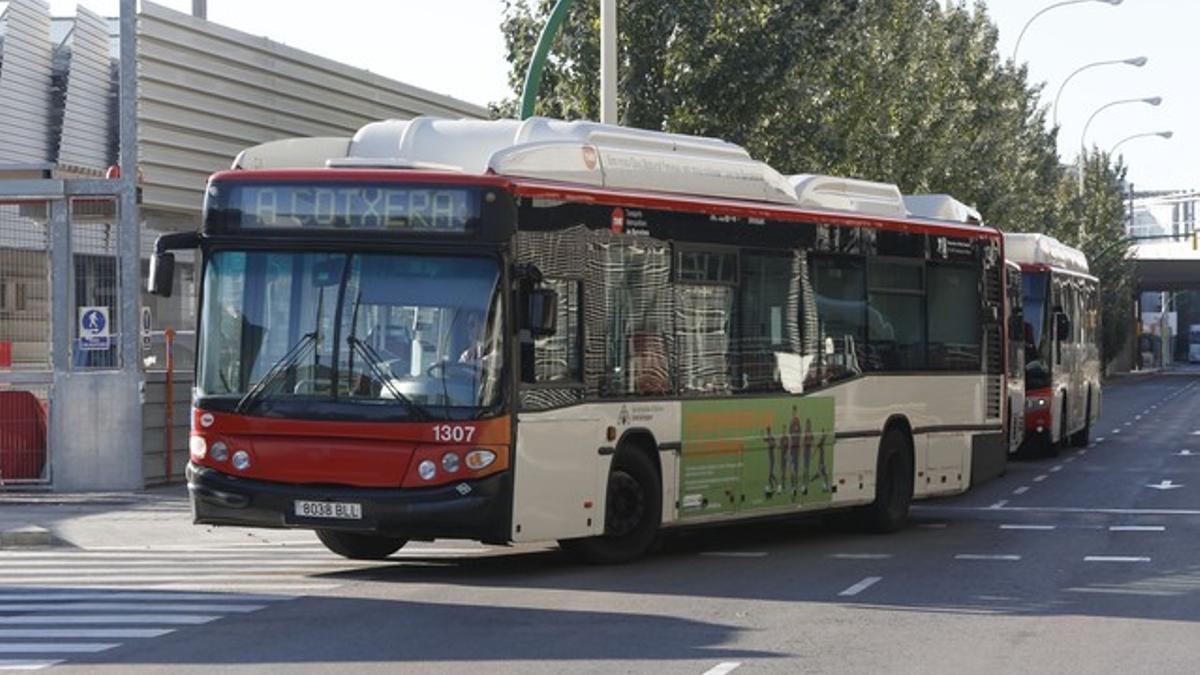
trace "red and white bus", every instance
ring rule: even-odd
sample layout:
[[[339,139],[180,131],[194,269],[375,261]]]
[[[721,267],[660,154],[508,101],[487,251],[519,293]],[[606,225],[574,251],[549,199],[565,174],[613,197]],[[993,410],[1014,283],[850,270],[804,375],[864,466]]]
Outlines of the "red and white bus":
[[[1057,453],[1060,448],[1087,446],[1092,425],[1099,416],[1101,403],[1100,326],[1099,281],[1089,273],[1087,260],[1083,253],[1043,234],[1005,234],[1006,257],[1020,266],[1022,274],[1025,359],[1025,444],[1028,449]]]
[[[1004,466],[1004,283],[1001,234],[990,227],[912,217],[895,186],[819,176],[783,176],[736,146],[710,139],[542,119],[482,122],[420,119],[370,124],[351,139],[296,139],[253,147],[208,183],[202,231],[160,238],[151,275],[152,290],[168,294],[173,249],[199,248],[203,260],[189,485],[197,524],[311,528],[331,550],[353,558],[385,558],[412,539],[463,538],[495,543],[555,540],[593,562],[625,561],[646,552],[660,529],[837,508],[856,508],[877,531],[902,527],[912,498],[957,493]]]

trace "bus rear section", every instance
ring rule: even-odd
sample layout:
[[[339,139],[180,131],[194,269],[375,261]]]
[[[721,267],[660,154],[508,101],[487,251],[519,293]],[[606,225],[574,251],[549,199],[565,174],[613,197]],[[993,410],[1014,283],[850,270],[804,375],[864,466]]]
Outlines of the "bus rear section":
[[[1099,416],[1101,400],[1100,327],[1100,305],[1098,280],[1089,274],[1086,259],[1081,252],[1043,234],[1005,234],[1005,245],[1009,260],[1020,265],[1022,275],[1025,359],[1025,449],[1031,452],[1055,454],[1062,448],[1087,446],[1092,425]]]

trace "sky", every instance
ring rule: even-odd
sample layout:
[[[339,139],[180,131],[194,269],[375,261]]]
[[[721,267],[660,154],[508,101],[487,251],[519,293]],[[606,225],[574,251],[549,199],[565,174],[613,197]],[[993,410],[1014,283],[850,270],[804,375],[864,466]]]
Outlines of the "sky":
[[[1119,149],[1129,167],[1129,178],[1138,190],[1200,188],[1200,166],[1190,158],[1200,157],[1200,87],[1195,86],[1194,66],[1200,63],[1200,0],[1125,0],[1113,7],[1108,0],[1082,0],[1050,10],[1030,23],[1016,58],[1028,65],[1031,81],[1042,86],[1042,103],[1050,109],[1061,88],[1058,109],[1060,156],[1065,163],[1076,160],[1086,121],[1099,107],[1116,100],[1162,96],[1162,105],[1155,107],[1142,103],[1113,105],[1095,117],[1082,144],[1108,150],[1128,136],[1163,131],[1175,132],[1170,141],[1157,137],[1132,139]],[[511,96],[501,33],[502,0],[221,0],[208,0],[208,17],[212,21],[360,67],[420,87],[483,105]],[[990,0],[986,9],[999,29],[999,51],[1004,59],[1012,58],[1018,35],[1032,16],[1055,0]],[[1073,71],[1090,63],[1139,57],[1148,57],[1146,66],[1112,65],[1087,68],[1062,85]],[[81,4],[103,14],[116,15],[118,0],[82,0]],[[76,0],[49,0],[55,15],[73,14]],[[162,5],[189,12],[192,0],[159,0]]]

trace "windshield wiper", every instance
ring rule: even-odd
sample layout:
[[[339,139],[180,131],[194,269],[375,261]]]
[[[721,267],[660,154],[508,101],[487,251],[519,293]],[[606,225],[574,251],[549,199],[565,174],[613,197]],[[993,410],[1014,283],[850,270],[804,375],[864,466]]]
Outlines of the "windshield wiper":
[[[421,418],[427,420],[433,418],[429,411],[408,397],[399,390],[388,376],[380,365],[384,361],[372,346],[350,334],[347,338],[347,343],[361,354],[365,362],[376,378],[380,381],[382,386],[386,387],[396,400],[400,401]]]
[[[306,356],[310,348],[314,348],[318,340],[318,333],[315,331],[305,334],[276,362],[272,366],[262,378],[250,388],[234,407],[234,412],[243,413],[253,405],[259,403],[263,398],[267,387],[289,368]]]

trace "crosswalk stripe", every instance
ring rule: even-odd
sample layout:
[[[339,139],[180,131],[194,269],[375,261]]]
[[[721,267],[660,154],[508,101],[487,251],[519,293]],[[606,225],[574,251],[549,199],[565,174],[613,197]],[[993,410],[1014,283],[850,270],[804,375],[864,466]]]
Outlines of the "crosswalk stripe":
[[[28,615],[0,617],[0,625],[57,625],[118,624],[155,624],[178,625],[199,625],[219,619],[220,615],[164,614],[107,614],[103,615]]]
[[[132,611],[143,610],[149,612],[217,612],[248,613],[263,609],[266,605],[214,604],[190,603],[158,603],[154,602],[138,603],[106,602],[76,602],[72,603],[0,603],[0,612],[64,612],[87,611]]]
[[[67,653],[95,653],[115,648],[120,643],[0,643],[0,653],[27,653],[31,654],[46,653],[62,654]]]
[[[212,583],[218,582],[232,586],[255,582],[263,583],[272,580],[296,581],[296,575],[246,573],[233,575],[222,574],[218,575],[170,573],[156,574],[150,573],[126,576],[98,575],[88,575],[89,578],[81,578],[78,572],[59,574],[44,574],[37,576],[26,576],[6,574],[0,574],[0,585],[29,584],[41,584],[52,583],[56,585],[91,586],[102,584],[141,584],[164,583],[172,581],[197,583],[202,581]]]
[[[297,583],[270,583],[264,584],[252,583],[238,584],[238,588],[250,591],[258,591],[262,592],[271,591],[279,593],[275,598],[280,599],[291,599],[308,592],[330,590],[339,588],[341,584]],[[149,585],[144,588],[164,590],[193,591],[213,590],[213,586],[192,582],[184,583],[170,583]]]
[[[0,628],[0,638],[56,638],[79,639],[123,639],[154,638],[172,633],[176,629],[158,628],[74,628],[68,629],[46,628]]]
[[[0,671],[30,671],[43,669],[63,663],[62,659],[0,659]]]

